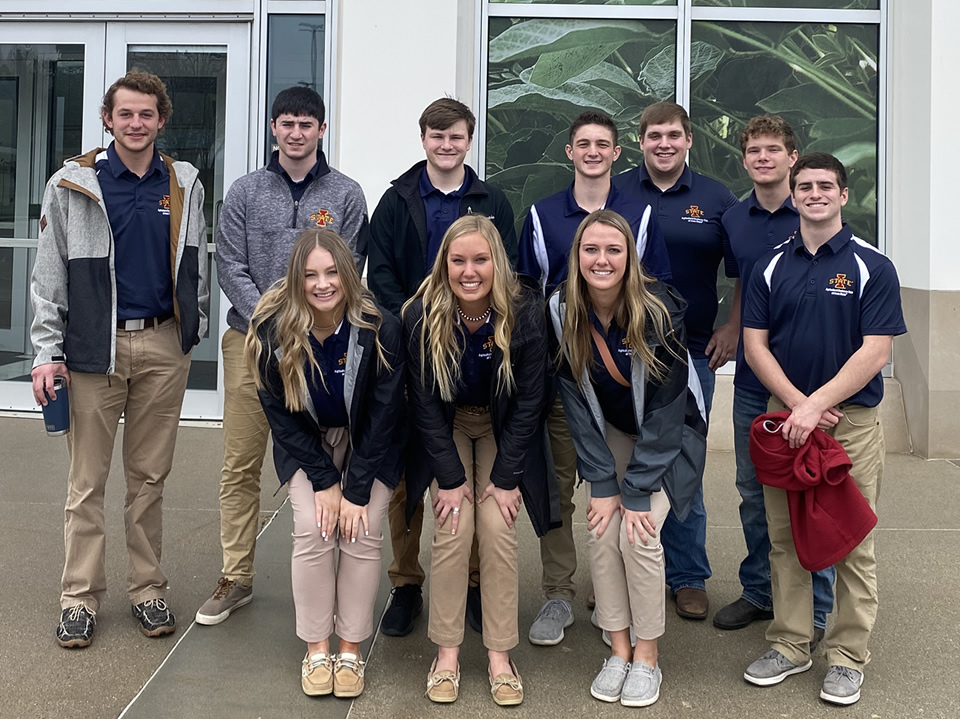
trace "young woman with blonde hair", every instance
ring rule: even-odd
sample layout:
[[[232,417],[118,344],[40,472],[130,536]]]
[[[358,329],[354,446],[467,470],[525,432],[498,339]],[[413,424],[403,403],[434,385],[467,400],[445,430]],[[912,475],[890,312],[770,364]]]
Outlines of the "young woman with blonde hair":
[[[436,520],[432,551],[429,636],[439,650],[428,675],[427,695],[433,702],[455,702],[459,691],[459,648],[462,643],[471,547],[476,534],[479,549],[483,636],[489,659],[489,680],[494,701],[501,705],[517,705],[524,699],[521,678],[508,653],[518,642],[518,593],[516,519],[524,503],[538,535],[550,526],[543,445],[543,424],[546,364],[545,319],[536,292],[521,287],[510,266],[496,227],[483,215],[467,215],[454,222],[443,238],[433,269],[403,311],[403,331],[408,360],[408,392],[415,433],[407,467],[408,510],[428,487]]]
[[[561,394],[578,457],[578,475],[587,482],[588,545],[598,625],[611,635],[612,654],[592,683],[591,694],[599,700],[644,707],[657,701],[661,680],[657,646],[665,624],[664,562],[659,533],[671,505],[682,519],[701,485],[705,454],[706,429],[699,384],[689,366],[682,321],[685,303],[670,287],[643,274],[629,224],[615,212],[601,209],[587,216],[578,229],[570,252],[568,278],[548,300],[552,341],[558,358]],[[636,634],[636,648],[631,650],[631,628]]]
[[[381,574],[381,521],[402,472],[403,437],[397,433],[402,426],[404,369],[399,321],[379,308],[361,284],[349,246],[335,232],[308,229],[295,241],[286,276],[260,298],[253,315],[245,349],[273,435],[275,467],[282,484],[286,482],[294,520],[292,564],[291,570],[298,636],[308,643],[301,670],[301,687],[307,695],[359,696],[364,687],[364,666],[358,645],[373,633],[373,609]],[[334,631],[340,639],[339,652],[332,652],[329,638]]]

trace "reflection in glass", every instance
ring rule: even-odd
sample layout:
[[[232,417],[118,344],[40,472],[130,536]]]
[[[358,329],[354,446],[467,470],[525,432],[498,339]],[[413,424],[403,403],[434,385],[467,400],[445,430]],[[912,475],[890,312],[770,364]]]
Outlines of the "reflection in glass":
[[[158,75],[165,82],[173,107],[173,112],[157,142],[159,150],[179,160],[190,162],[197,168],[205,193],[204,213],[206,217],[208,242],[213,242],[217,217],[224,193],[223,166],[227,53],[221,48],[203,46],[184,48],[132,48],[128,54],[128,67],[141,69]],[[193,351],[191,370],[188,389],[215,389],[217,381],[219,294],[216,278],[208,271],[211,302],[208,334]],[[209,267],[213,264],[209,255],[205,258]]]
[[[323,96],[325,18],[321,15],[270,15],[268,23],[267,58],[267,90],[264,121],[265,133],[265,162],[269,160],[270,155],[275,148],[269,125],[271,106],[281,90],[295,86],[310,87]]]
[[[486,179],[507,193],[520,227],[528,207],[534,202],[563,188],[572,181],[572,166],[565,153],[570,123],[585,109],[596,108],[613,117],[620,128],[623,153],[614,168],[615,174],[643,161],[637,142],[637,122],[645,106],[653,102],[675,97],[675,22],[669,21],[490,18],[490,30],[487,111]]]
[[[787,9],[879,9],[879,0],[693,0],[692,5],[696,7],[739,7]]]
[[[664,5],[673,6],[677,5],[677,0],[490,0],[491,3],[539,4],[589,5],[610,5],[633,6],[643,6]]]
[[[0,380],[29,380],[33,351],[29,336],[29,326],[32,319],[28,293],[28,287],[34,251],[21,247],[4,246],[4,239],[36,239],[39,232],[40,207],[46,180],[69,158],[82,152],[81,138],[84,49],[82,45],[42,45],[0,44]]]

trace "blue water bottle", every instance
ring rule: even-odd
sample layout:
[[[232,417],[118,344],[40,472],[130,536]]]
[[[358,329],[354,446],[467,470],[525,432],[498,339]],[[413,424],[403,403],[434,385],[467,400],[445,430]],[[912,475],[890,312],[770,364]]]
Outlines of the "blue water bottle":
[[[58,376],[53,379],[53,389],[57,399],[51,398],[50,394],[44,390],[47,395],[48,402],[42,409],[46,429],[48,436],[63,436],[69,431],[70,419],[69,399],[65,377]]]

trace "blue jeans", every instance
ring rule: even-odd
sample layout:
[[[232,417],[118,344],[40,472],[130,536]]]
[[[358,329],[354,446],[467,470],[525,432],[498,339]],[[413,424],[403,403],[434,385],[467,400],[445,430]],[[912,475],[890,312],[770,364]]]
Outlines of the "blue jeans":
[[[672,593],[676,594],[680,589],[689,588],[705,590],[705,580],[712,575],[706,551],[706,512],[701,487],[692,503],[686,520],[681,523],[672,509],[668,515],[661,533],[661,543],[663,547],[665,559],[665,574],[666,582]],[[712,403],[715,385],[715,374],[709,367],[709,359],[693,359],[694,368],[700,380],[708,419]]]
[[[749,454],[749,434],[752,421],[759,415],[766,413],[770,395],[765,392],[757,392],[734,387],[733,418],[736,465],[736,485],[742,501],[739,508],[747,554],[740,566],[739,577],[743,589],[742,598],[760,609],[772,610],[771,579],[769,558],[770,548],[765,510],[763,488],[759,482]],[[831,567],[812,574],[814,601],[814,626],[822,628],[826,626],[826,616],[833,609],[833,585],[835,577],[835,568]]]

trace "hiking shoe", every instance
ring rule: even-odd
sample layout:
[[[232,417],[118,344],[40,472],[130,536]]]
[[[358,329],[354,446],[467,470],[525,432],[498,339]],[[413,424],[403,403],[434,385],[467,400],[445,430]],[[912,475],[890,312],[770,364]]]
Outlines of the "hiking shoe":
[[[612,647],[612,640],[609,631],[601,629],[602,635],[601,633],[602,640],[608,647]],[[631,647],[635,647],[637,639],[636,634],[632,626],[630,628],[630,637]],[[596,609],[595,608],[591,615],[591,624],[596,628],[600,629],[597,619]]]
[[[381,632],[387,636],[400,637],[405,636],[412,631],[414,620],[421,612],[423,607],[422,591],[420,585],[410,584],[393,588],[391,592],[393,596],[391,604],[383,616],[380,627]]]
[[[333,669],[333,692],[336,697],[345,698],[358,697],[364,690],[364,673],[365,663],[358,654],[340,652],[335,659]]]
[[[468,586],[466,605],[466,620],[470,627],[475,631],[482,634],[482,607],[481,590],[479,585],[474,586]]]
[[[812,640],[809,644],[809,649],[811,656],[818,647],[820,643],[824,638],[825,634],[825,628],[819,627],[814,627],[814,635]]]
[[[861,694],[860,690],[864,677],[863,673],[849,667],[837,665],[831,665],[823,682],[820,694],[821,699],[828,702],[841,705],[850,705],[859,701]]]
[[[564,629],[574,624],[574,617],[572,613],[572,607],[570,601],[559,599],[550,599],[545,602],[534,621],[528,633],[529,641],[533,644],[541,646],[552,646],[560,643],[564,637]]]
[[[759,686],[770,686],[781,683],[788,676],[804,672],[810,669],[813,661],[808,658],[805,664],[799,665],[794,664],[778,651],[771,649],[751,664],[744,674],[744,678],[747,682]]]
[[[662,680],[662,674],[659,666],[651,667],[643,661],[635,661],[630,666],[629,672],[623,685],[620,700],[621,706],[632,707],[641,707],[648,706],[656,702],[659,697],[659,691]]]
[[[174,615],[168,608],[163,598],[152,599],[130,607],[134,617],[139,621],[141,633],[148,637],[157,637],[174,632],[176,620]]]
[[[624,683],[627,677],[631,665],[622,658],[617,656],[612,656],[604,661],[603,666],[592,682],[590,690],[591,696],[605,702],[615,702],[620,699]]]
[[[301,680],[301,686],[304,693],[309,696],[322,696],[331,694],[334,690],[333,660],[337,657],[322,652],[310,655],[309,651],[302,661]]]
[[[63,610],[56,634],[58,644],[65,648],[81,648],[89,646],[92,642],[96,613],[90,610],[83,604],[79,604]]]
[[[195,619],[198,624],[205,625],[216,625],[226,620],[234,610],[252,602],[252,585],[245,586],[225,577],[221,577],[213,594],[198,610]]]

